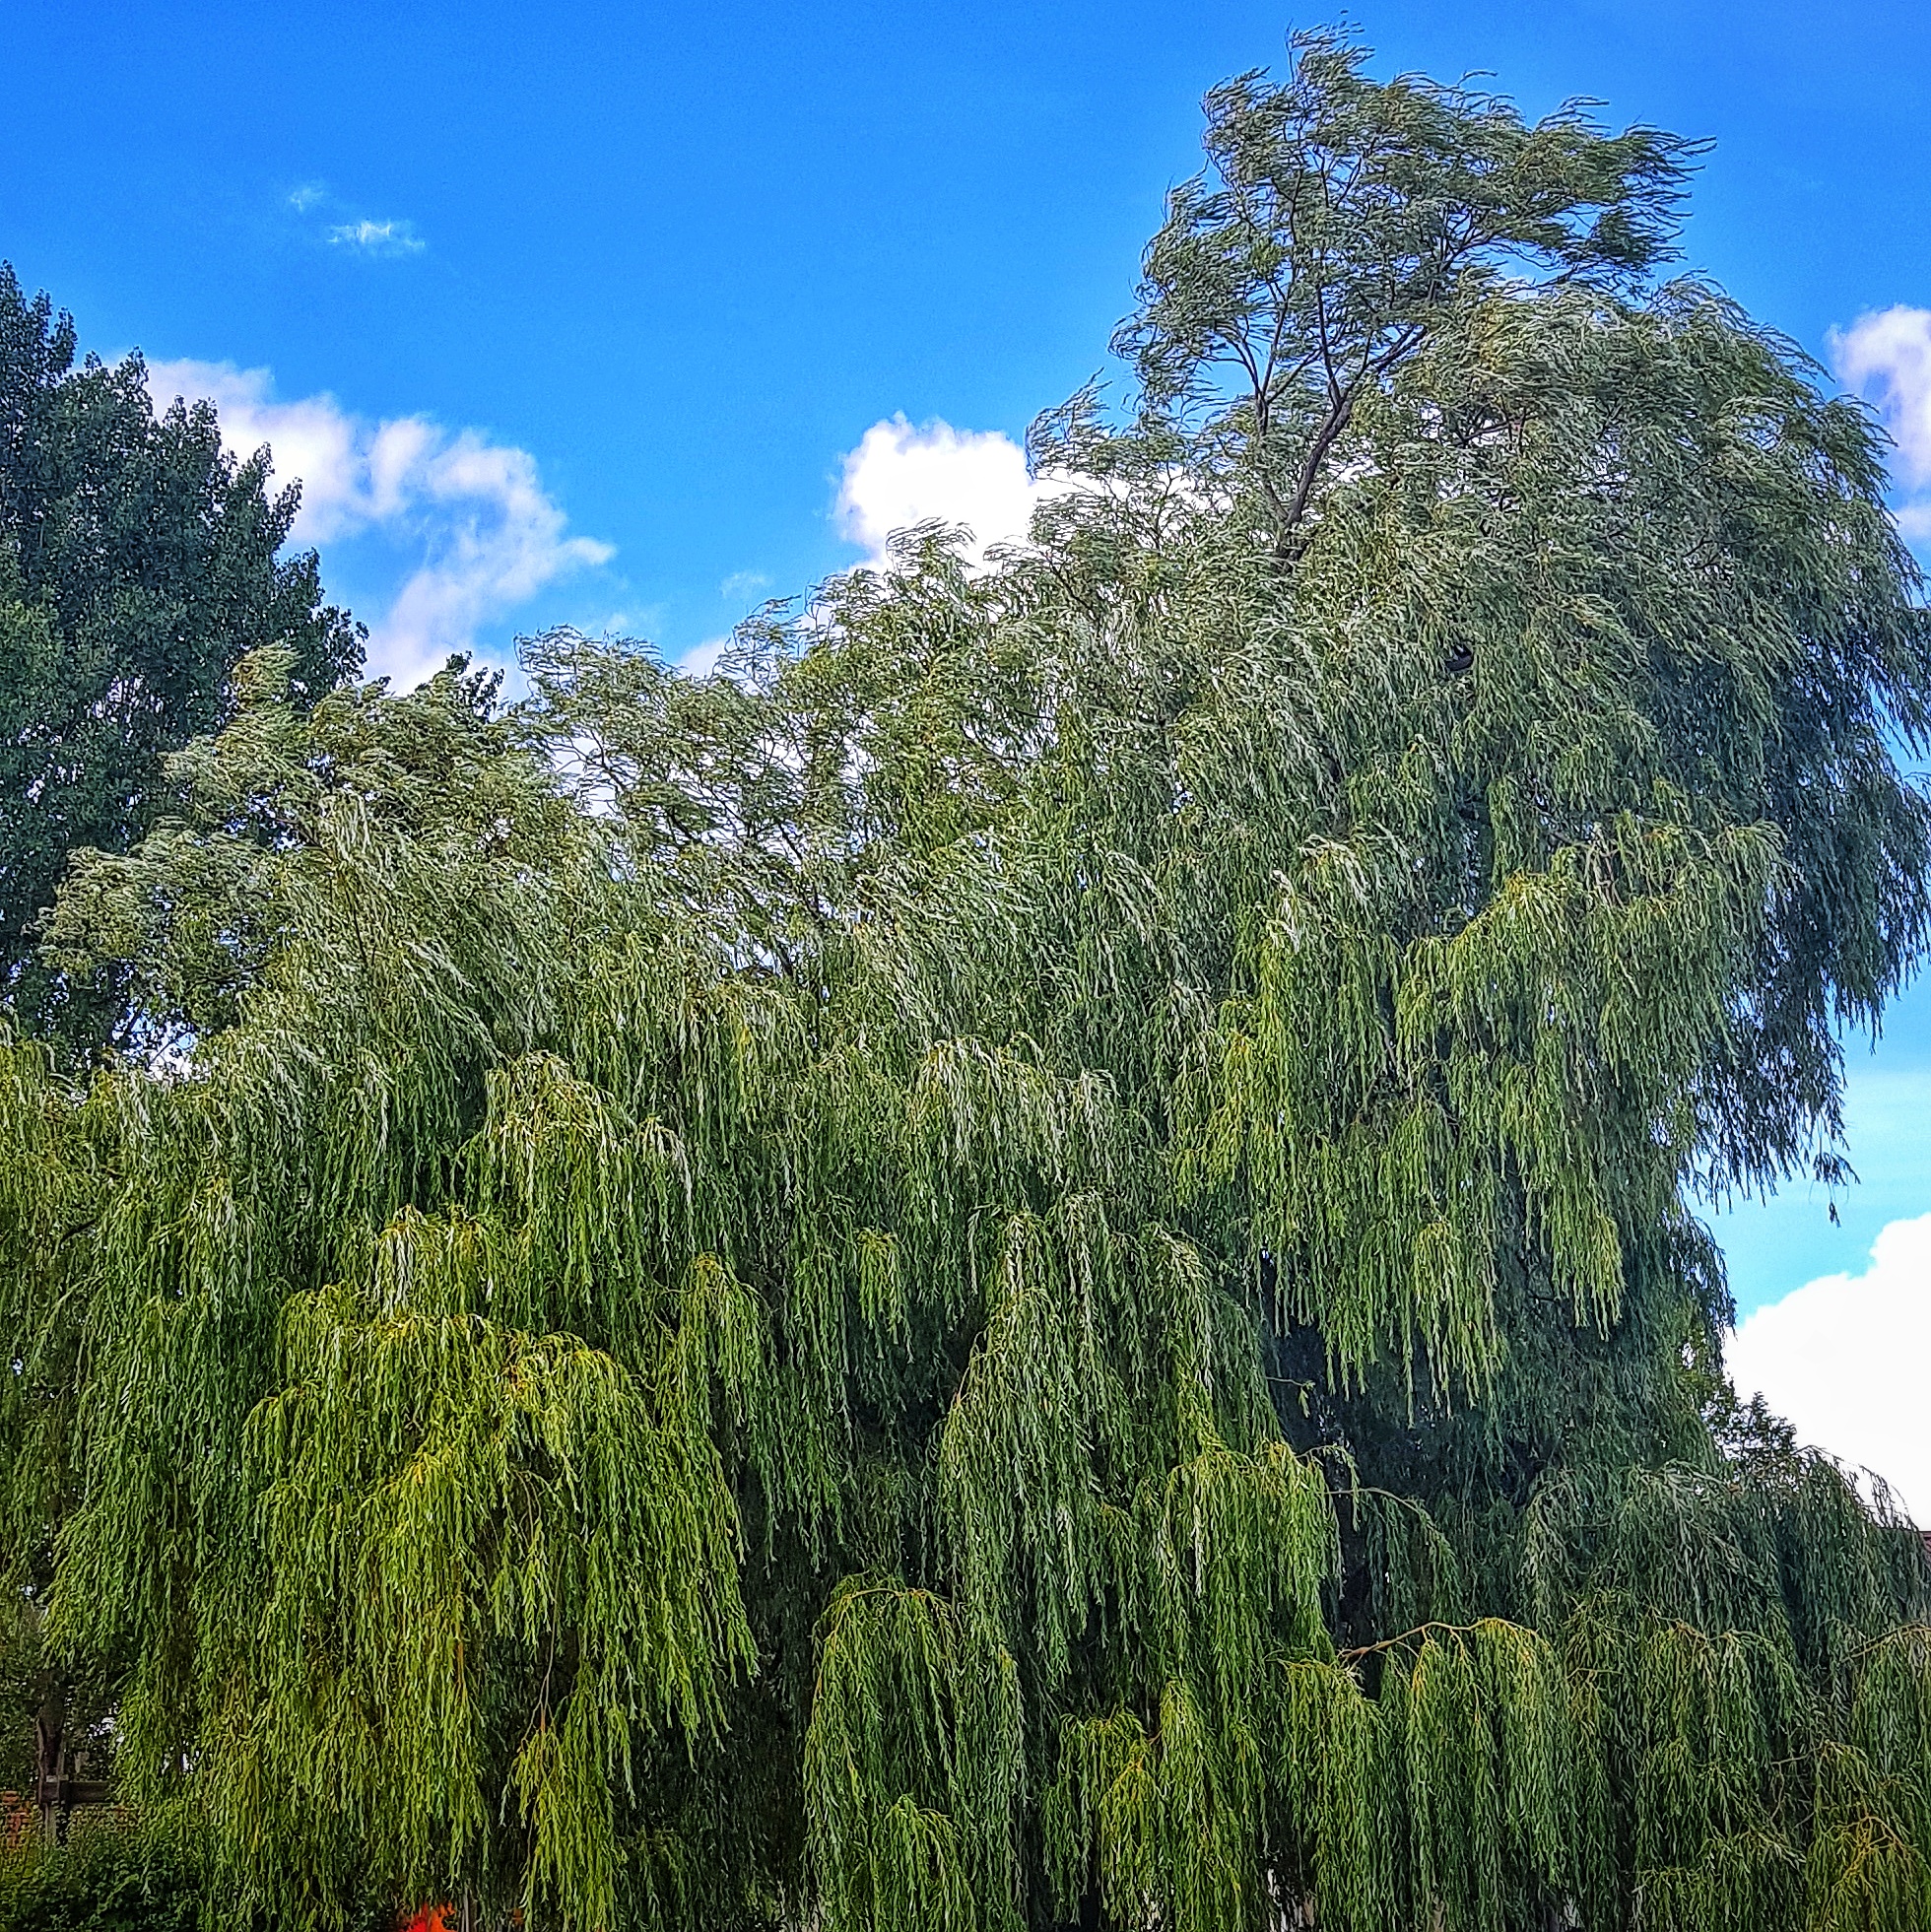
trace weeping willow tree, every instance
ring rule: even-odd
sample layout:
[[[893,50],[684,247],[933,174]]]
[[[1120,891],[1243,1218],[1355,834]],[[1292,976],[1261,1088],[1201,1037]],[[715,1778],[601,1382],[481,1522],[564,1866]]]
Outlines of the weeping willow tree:
[[[1347,40],[1319,34],[1208,99],[1208,171],[1175,194],[1118,347],[1133,380],[1124,407],[1086,394],[1036,429],[1032,458],[1067,481],[1023,547],[976,574],[945,530],[749,627],[711,679],[562,632],[529,644],[530,701],[505,714],[460,676],[289,703],[286,660],[259,655],[238,720],[176,761],[182,814],[67,884],[49,957],[133,985],[138,1052],[80,1087],[16,1043],[0,1091],[6,1562],[54,1645],[111,1685],[124,1788],[207,1819],[227,1908],[327,1926],[357,1899],[455,1897],[535,1925],[1000,1932],[1063,1924],[1136,1932],[1538,1932],[1554,1927],[1905,1932],[1931,1921],[1931,1630],[1919,1538],[1722,1380],[1723,1269],[1690,1204],[1835,1161],[1841,1030],[1875,1024],[1925,933],[1931,814],[1898,763],[1931,728],[1931,641],[1867,418],[1706,285],[1662,279],[1688,149],[1416,79],[1377,84]]]

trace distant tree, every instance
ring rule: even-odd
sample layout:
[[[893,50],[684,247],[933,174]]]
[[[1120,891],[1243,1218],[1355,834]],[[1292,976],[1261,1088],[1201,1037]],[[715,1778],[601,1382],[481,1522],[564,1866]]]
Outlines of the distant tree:
[[[560,632],[529,646],[530,703],[505,719],[461,679],[290,702],[286,652],[249,660],[238,715],[170,766],[178,806],[134,849],[76,869],[50,933],[66,969],[118,968],[155,1057],[75,1079],[31,1044],[0,1061],[0,1330],[18,1338],[0,1412],[0,1511],[52,1654],[105,1692],[129,1793],[204,1808],[228,1904],[325,1925],[366,1887],[405,1901],[464,1894],[491,1923],[985,1932],[1071,1925],[1130,1932],[1916,1931],[1931,1920],[1931,1598],[1917,1535],[1724,1385],[1722,1261],[1690,1205],[1708,1186],[1765,1184],[1833,1142],[1842,1023],[1873,1020],[1924,942],[1931,814],[1897,760],[1931,724],[1931,638],[1865,414],[1709,289],[1655,283],[1686,153],[1660,134],[1606,137],[1573,111],[1535,127],[1468,88],[1368,80],[1357,47],[1309,35],[1282,84],[1250,76],[1210,98],[1211,175],[1177,194],[1124,342],[1140,372],[1129,414],[1078,399],[1034,442],[1073,481],[1002,566],[975,576],[939,530],[825,592],[806,621],[760,620],[709,681]]]
[[[75,325],[42,295],[28,300],[11,267],[0,263],[0,987],[25,1025],[56,1027],[85,1042],[114,1027],[111,989],[56,988],[36,963],[37,929],[73,850],[125,851],[152,824],[164,756],[232,714],[234,667],[245,652],[275,645],[292,653],[291,690],[301,702],[330,688],[360,662],[360,633],[343,613],[322,604],[315,555],[280,556],[299,503],[296,487],[269,497],[267,451],[239,463],[224,452],[212,405],[175,403],[157,420],[138,354],[110,367],[91,356],[77,366]]]

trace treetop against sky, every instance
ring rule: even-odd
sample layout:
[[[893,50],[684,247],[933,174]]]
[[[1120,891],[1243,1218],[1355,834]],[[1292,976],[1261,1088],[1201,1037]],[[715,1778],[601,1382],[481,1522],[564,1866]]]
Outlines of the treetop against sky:
[[[1788,338],[1704,280],[1671,275],[1696,144],[1572,102],[1530,117],[1481,84],[1386,74],[1346,32],[1317,31],[1205,95],[1206,167],[1166,195],[1112,343],[1113,392],[1078,385],[1027,437],[880,417],[849,446],[844,512],[879,562],[741,625],[709,676],[566,623],[523,640],[517,704],[483,671],[330,684],[345,632],[254,466],[217,462],[207,409],[145,417],[136,363],[60,372],[62,325],[11,299],[7,342],[52,356],[8,442],[7,627],[57,673],[180,634],[185,594],[86,546],[156,464],[179,482],[154,528],[249,537],[220,568],[247,619],[191,696],[220,716],[167,762],[166,791],[69,868],[39,955],[51,1013],[98,994],[116,1053],[20,1027],[0,1042],[0,1680],[43,1770],[78,1736],[111,1747],[118,1791],[148,1818],[192,1819],[218,1907],[309,1927],[459,1896],[490,1925],[1186,1932],[1918,1930],[1931,1907],[1931,1555],[1915,1525],[1724,1376],[1731,1299],[1700,1202],[1831,1160],[1846,1031],[1877,1023],[1931,928],[1931,803],[1898,761],[1931,736],[1931,631],[1877,420]],[[375,642],[422,647],[494,555],[502,598],[607,565],[522,445],[404,415],[367,430],[316,401],[286,421],[340,530],[395,521],[427,545]],[[434,261],[434,222],[314,176],[276,204],[361,272]],[[889,498],[955,478],[1033,510],[1025,544],[899,530]],[[1850,326],[1837,351],[1857,380],[1908,390],[1915,321],[1896,308]],[[1859,1288],[1898,1324],[1909,1225]],[[176,366],[270,422],[268,378]]]
[[[27,78],[0,141],[0,250],[77,314],[87,349],[146,352],[156,392],[213,395],[234,447],[272,446],[278,479],[304,483],[297,540],[320,546],[328,589],[372,627],[371,666],[413,679],[457,646],[507,662],[514,633],[561,621],[646,636],[701,666],[741,615],[883,547],[893,528],[934,514],[970,523],[982,545],[1018,529],[1051,486],[1026,474],[1025,426],[1095,372],[1167,188],[1197,166],[1197,98],[1225,74],[1279,59],[1282,21],[1265,6],[842,9],[561,10],[540,37],[512,8],[345,12],[339,33],[230,6],[128,8],[83,46],[58,7],[25,4],[9,13],[10,58]],[[1931,42],[1914,6],[1862,4],[1834,11],[1826,36],[1803,5],[1379,7],[1367,22],[1378,72],[1493,70],[1532,113],[1576,93],[1605,97],[1613,115],[1707,136],[1685,235],[1688,258],[1874,402],[1894,435],[1895,500],[1907,537],[1931,530],[1931,245],[1898,187],[1927,177]],[[1863,1277],[1880,1231],[1931,1212],[1917,1124],[1931,1101],[1931,993],[1898,1002],[1876,1060],[1854,1055],[1845,1116],[1858,1184],[1831,1193],[1800,1183],[1718,1221],[1745,1313],[1821,1277]],[[1819,1289],[1758,1335],[1748,1358],[1807,1425],[1899,1475],[1907,1450],[1864,1426],[1908,1404],[1914,1348],[1894,1345],[1927,1300],[1917,1239],[1899,1231],[1860,1287]],[[1846,1366],[1812,1385],[1823,1336]]]

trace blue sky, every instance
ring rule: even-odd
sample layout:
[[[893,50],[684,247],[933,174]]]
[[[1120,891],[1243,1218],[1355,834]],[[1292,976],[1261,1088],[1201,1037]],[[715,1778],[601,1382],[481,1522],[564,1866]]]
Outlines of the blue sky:
[[[62,6],[6,0],[10,109],[0,133],[0,250],[74,312],[90,345],[271,372],[281,400],[325,394],[369,423],[417,417],[527,453],[570,534],[615,554],[560,572],[520,605],[490,607],[477,634],[495,644],[537,621],[629,619],[676,653],[717,634],[763,587],[789,591],[854,558],[831,516],[842,455],[892,414],[1012,434],[1099,366],[1165,189],[1197,165],[1198,96],[1217,77],[1279,57],[1287,15],[1274,5],[1234,4],[528,6]],[[1533,111],[1576,92],[1604,97],[1608,113],[1714,137],[1689,231],[1690,254],[1752,307],[1820,352],[1829,327],[1898,302],[1931,303],[1931,231],[1920,192],[1931,148],[1931,30],[1914,7],[1677,4],[1379,5],[1360,17],[1385,67],[1488,68]],[[332,585],[375,621],[412,534],[368,518],[324,552]]]
[[[896,515],[962,506],[982,523],[1024,511],[1029,490],[1010,447],[1032,417],[1099,370],[1166,189],[1196,167],[1199,94],[1231,71],[1278,62],[1289,15],[1253,4],[513,6],[62,6],[7,0],[0,14],[12,85],[0,138],[0,254],[74,313],[88,347],[145,350],[165,386],[215,394],[236,433],[265,435],[308,483],[302,534],[321,546],[329,588],[373,625],[378,665],[408,675],[455,641],[500,656],[517,631],[561,621],[649,634],[673,657],[699,650],[754,605],[857,561]],[[1606,115],[1712,138],[1686,233],[1689,261],[1893,410],[1905,517],[1931,540],[1931,18],[1920,4],[1539,3],[1357,8],[1380,69],[1487,70],[1532,113],[1575,93],[1602,98]],[[1850,1153],[1865,1181],[1838,1201],[1839,1227],[1805,1187],[1718,1222],[1746,1311],[1834,1273],[1863,1279],[1879,1231],[1931,1212],[1931,989],[1903,999],[1876,1055],[1854,1048]]]

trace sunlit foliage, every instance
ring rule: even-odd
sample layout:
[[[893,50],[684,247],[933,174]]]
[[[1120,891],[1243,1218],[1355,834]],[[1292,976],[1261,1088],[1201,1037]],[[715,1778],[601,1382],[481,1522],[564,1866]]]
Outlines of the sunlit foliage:
[[[69,883],[50,957],[127,965],[144,1052],[78,1089],[24,1044],[5,1060],[8,1550],[57,1538],[51,1636],[115,1672],[128,1789],[205,1806],[233,1900],[326,1924],[367,1888],[556,1923],[1016,1932],[1023,1926],[1470,1932],[1565,1927],[1905,1932],[1931,1918],[1931,1649],[1919,1539],[1723,1389],[1721,1264],[1687,1202],[1831,1158],[1841,1025],[1873,1022],[1924,935],[1929,816],[1896,760],[1927,727],[1931,651],[1866,418],[1710,290],[1656,283],[1684,148],[1413,81],[1374,85],[1350,45],[1308,37],[1284,84],[1249,77],[1210,99],[1210,174],[1176,195],[1124,344],[1140,385],[1124,413],[1084,398],[1039,429],[1034,453],[1078,481],[999,568],[969,575],[942,531],[745,633],[710,680],[560,632],[529,645],[533,698],[504,718],[458,677],[290,706],[271,654],[240,719],[179,761],[184,815]]]

